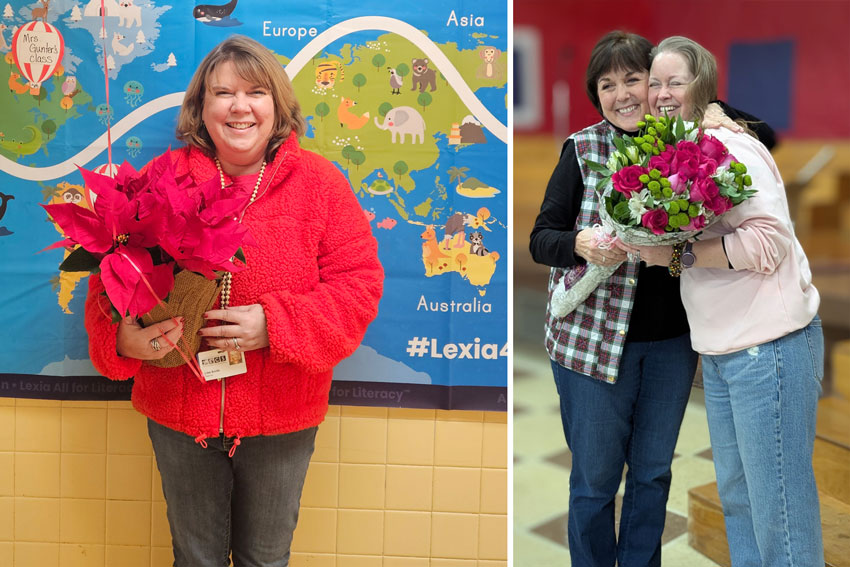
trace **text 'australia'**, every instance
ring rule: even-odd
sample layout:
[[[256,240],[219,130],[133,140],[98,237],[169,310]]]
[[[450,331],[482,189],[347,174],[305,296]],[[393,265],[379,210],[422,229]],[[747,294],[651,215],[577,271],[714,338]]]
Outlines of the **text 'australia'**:
[[[475,298],[467,302],[458,302],[453,300],[449,302],[430,301],[426,300],[425,296],[421,295],[416,308],[417,312],[421,310],[432,312],[453,312],[476,313],[492,313],[492,307],[490,303],[483,302]]]

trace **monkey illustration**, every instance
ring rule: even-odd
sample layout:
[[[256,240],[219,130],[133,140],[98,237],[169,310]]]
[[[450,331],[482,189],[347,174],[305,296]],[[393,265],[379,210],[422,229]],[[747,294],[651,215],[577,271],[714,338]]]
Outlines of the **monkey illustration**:
[[[483,46],[479,51],[479,56],[482,61],[476,71],[476,78],[497,79],[501,79],[504,75],[504,71],[501,65],[498,61],[502,54],[500,50],[494,47],[488,46]]]

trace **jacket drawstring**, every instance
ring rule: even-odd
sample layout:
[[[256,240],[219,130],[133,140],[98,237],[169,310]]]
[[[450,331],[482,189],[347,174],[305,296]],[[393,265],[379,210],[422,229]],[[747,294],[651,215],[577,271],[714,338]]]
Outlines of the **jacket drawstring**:
[[[204,434],[201,434],[196,437],[195,436],[194,442],[198,444],[203,448],[206,449],[208,446],[207,442],[206,442]]]
[[[237,448],[241,443],[241,438],[238,434],[233,440],[233,444],[231,448],[228,453],[229,458],[233,458],[234,455]]]

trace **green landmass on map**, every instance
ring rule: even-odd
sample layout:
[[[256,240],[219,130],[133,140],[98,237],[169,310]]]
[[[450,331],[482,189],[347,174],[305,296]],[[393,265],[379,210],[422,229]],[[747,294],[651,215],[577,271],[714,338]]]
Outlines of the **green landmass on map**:
[[[18,161],[21,156],[34,154],[41,150],[47,155],[49,151],[49,143],[56,138],[58,132],[67,122],[81,116],[79,107],[91,112],[92,98],[78,81],[68,97],[63,93],[62,86],[68,77],[64,73],[60,75],[53,75],[42,84],[38,95],[31,94],[25,78],[20,76],[20,72],[14,62],[9,62],[8,57],[0,61],[0,76],[7,78],[7,88],[0,88],[0,108],[4,109],[3,123],[0,127],[0,154],[12,160]],[[53,85],[49,90],[47,84]]]
[[[357,195],[386,196],[403,220],[429,213],[434,220],[444,210],[436,203],[447,201],[447,191],[437,175],[431,187],[404,198],[418,188],[409,173],[433,167],[440,156],[434,135],[439,133],[448,138],[452,129],[471,113],[434,63],[429,61],[429,68],[436,71],[436,89],[432,92],[430,86],[422,93],[412,85],[412,60],[428,58],[422,50],[403,37],[388,32],[363,45],[346,44],[336,53],[319,52],[298,74],[293,82],[302,110],[313,128],[313,137],[301,140],[305,148],[319,153],[341,165]],[[476,78],[476,71],[481,64],[477,49],[460,50],[454,42],[437,45],[473,92],[482,87],[506,87],[505,78],[495,79]],[[374,120],[383,124],[386,108],[413,107],[425,120],[424,143],[415,143],[411,134],[393,144],[391,131],[379,129]],[[318,88],[315,75],[322,64],[340,62],[345,76],[338,78],[332,88]],[[377,171],[384,171],[395,190],[388,193],[381,187],[366,184],[363,180]],[[407,70],[398,93],[393,95],[389,67],[398,73]],[[348,124],[341,124],[337,114],[343,97],[357,103],[347,108]],[[507,55],[500,60],[504,68]]]

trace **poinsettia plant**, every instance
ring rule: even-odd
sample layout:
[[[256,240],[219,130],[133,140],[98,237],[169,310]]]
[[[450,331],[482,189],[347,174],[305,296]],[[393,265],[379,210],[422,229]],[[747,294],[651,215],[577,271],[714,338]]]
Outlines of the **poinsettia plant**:
[[[114,309],[113,318],[128,316],[136,318],[146,314],[165,299],[174,286],[174,275],[181,269],[191,270],[211,279],[219,278],[224,271],[235,272],[245,268],[241,245],[254,243],[247,229],[233,215],[233,211],[243,209],[249,197],[230,197],[222,194],[218,177],[197,186],[189,175],[176,175],[170,151],[153,160],[140,174],[127,161],[120,165],[115,179],[80,168],[85,184],[96,195],[92,211],[74,203],[42,205],[53,220],[59,225],[66,237],[46,249],[64,247],[72,250],[59,267],[64,271],[100,273],[109,300]]]

